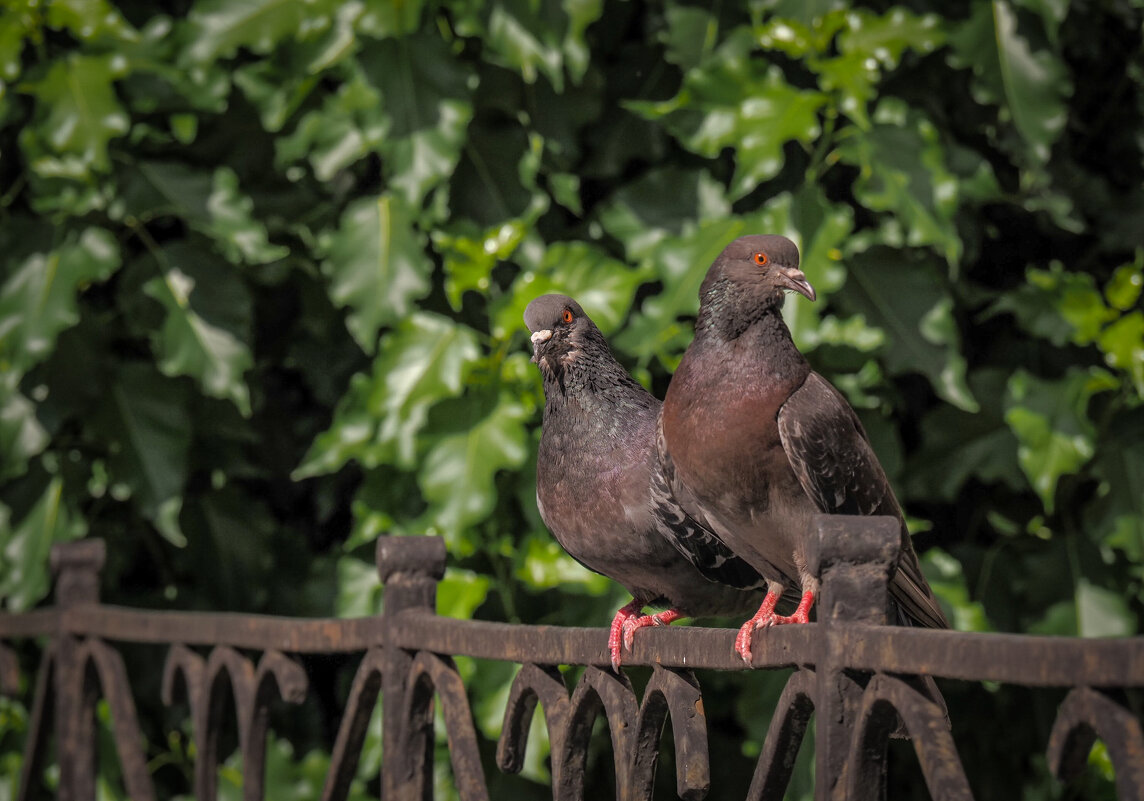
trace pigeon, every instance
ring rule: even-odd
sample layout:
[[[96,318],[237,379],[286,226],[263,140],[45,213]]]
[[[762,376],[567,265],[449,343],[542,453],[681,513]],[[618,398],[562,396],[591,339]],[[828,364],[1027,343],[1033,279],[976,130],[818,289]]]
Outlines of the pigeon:
[[[805,547],[812,517],[819,513],[896,516],[901,522],[901,557],[890,586],[893,622],[939,628],[949,625],[923,575],[896,498],[859,419],[841,393],[811,367],[795,345],[781,314],[786,292],[794,291],[814,302],[816,293],[799,267],[799,252],[793,241],[778,235],[751,235],[733,240],[710,267],[702,284],[695,335],[671,381],[662,406],[657,451],[672,494],[686,511],[768,580],[768,591],[756,614],[741,627],[734,650],[749,664],[754,629],[786,623],[805,623],[818,592],[818,580],[807,571]],[[783,596],[799,599],[793,614],[784,617],[774,610]]]
[[[537,463],[537,504],[542,519],[563,548],[581,564],[622,584],[633,600],[617,611],[611,625],[608,644],[613,668],[618,671],[622,661],[621,643],[630,650],[636,629],[650,625],[666,625],[682,617],[742,615],[757,607],[767,583],[746,561],[730,552],[712,532],[684,513],[670,493],[666,477],[660,471],[656,441],[660,402],[635,381],[614,358],[601,332],[576,301],[564,295],[550,294],[533,299],[523,314],[534,350],[533,359],[542,374],[545,402]],[[652,615],[641,614],[646,606],[667,608]]]

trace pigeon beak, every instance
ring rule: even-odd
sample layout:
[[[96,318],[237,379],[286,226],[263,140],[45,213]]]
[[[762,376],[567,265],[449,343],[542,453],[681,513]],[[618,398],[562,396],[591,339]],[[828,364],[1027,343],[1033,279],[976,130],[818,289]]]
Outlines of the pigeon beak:
[[[551,329],[546,329],[535,332],[531,335],[530,339],[533,345],[533,353],[532,362],[537,362],[537,352],[540,346],[551,338],[553,333]]]
[[[811,301],[815,301],[816,297],[816,292],[806,278],[805,274],[798,268],[787,268],[783,267],[778,269],[779,281],[782,285],[801,294]]]

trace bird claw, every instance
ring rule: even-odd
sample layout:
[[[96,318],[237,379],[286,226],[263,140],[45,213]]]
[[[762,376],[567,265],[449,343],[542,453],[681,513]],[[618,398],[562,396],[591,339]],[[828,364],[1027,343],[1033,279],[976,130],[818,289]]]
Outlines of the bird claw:
[[[740,629],[736,639],[734,651],[743,659],[746,664],[750,665],[752,661],[751,645],[753,634],[756,629],[769,627],[776,624],[776,616],[772,613],[768,613],[754,617],[747,621]]]

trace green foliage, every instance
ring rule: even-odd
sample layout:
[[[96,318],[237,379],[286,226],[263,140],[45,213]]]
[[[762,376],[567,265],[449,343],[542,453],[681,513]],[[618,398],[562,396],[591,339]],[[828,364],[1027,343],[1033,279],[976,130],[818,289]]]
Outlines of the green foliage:
[[[925,569],[958,628],[1093,636],[1137,633],[1144,610],[1144,252],[1138,238],[1144,207],[1142,15],[1138,4],[976,0],[966,6],[766,0],[739,5],[611,0],[333,3],[328,0],[194,0],[162,14],[136,0],[8,2],[0,19],[0,604],[24,610],[47,596],[50,544],[87,535],[108,539],[107,597],[123,603],[316,615],[370,615],[382,598],[368,547],[382,533],[446,535],[452,562],[440,595],[443,614],[573,625],[604,625],[624,595],[559,551],[536,514],[533,458],[543,396],[520,316],[533,296],[555,290],[577,296],[639,378],[660,395],[687,345],[704,268],[733,236],[779,232],[796,239],[819,302],[793,298],[785,309],[797,342],[860,410],[918,533]],[[712,728],[747,732],[748,744],[725,748],[727,782],[748,775],[774,686],[741,703],[737,677],[704,679]],[[270,748],[279,797],[309,796],[326,758],[309,725]],[[511,672],[484,663],[465,666],[484,732],[492,737]],[[1010,797],[1049,795],[1046,772],[1014,756],[996,755],[995,785]],[[960,699],[958,732],[1013,714],[994,693]],[[19,744],[0,739],[5,776]],[[542,758],[532,751],[528,776],[543,779]],[[796,795],[809,783],[804,752]]]

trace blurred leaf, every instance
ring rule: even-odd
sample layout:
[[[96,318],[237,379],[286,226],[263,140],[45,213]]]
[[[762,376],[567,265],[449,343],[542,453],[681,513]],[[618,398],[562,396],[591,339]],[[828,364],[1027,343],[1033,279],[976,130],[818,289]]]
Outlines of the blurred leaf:
[[[47,24],[52,28],[68,30],[82,41],[97,42],[110,46],[128,44],[138,41],[140,35],[124,18],[118,9],[105,0],[52,0],[47,6]]]
[[[649,171],[623,186],[598,208],[599,221],[608,233],[622,242],[629,260],[640,260],[650,255],[657,244],[671,236],[679,236],[693,231],[697,223],[727,217],[731,212],[731,204],[725,197],[722,185],[705,170],[667,169]]]
[[[381,94],[383,113],[389,122],[387,135],[380,140],[380,148],[385,157],[390,184],[412,208],[418,207],[429,192],[447,180],[456,168],[473,112],[469,99],[468,74],[460,62],[452,58],[448,45],[436,34],[418,34],[400,39],[389,39],[372,46],[365,58],[364,70]]]
[[[380,111],[381,97],[362,72],[357,71],[334,92],[327,94],[319,108],[309,111],[299,120],[291,133],[276,139],[276,162],[280,167],[304,160],[308,162],[318,180],[325,182],[333,179],[338,172],[348,167],[379,147],[389,129],[389,122]]]
[[[1072,85],[1064,62],[1046,48],[1037,48],[1019,31],[1018,18],[1011,5],[1003,0],[994,0],[990,3],[976,3],[969,18],[950,35],[956,66],[971,68],[978,79],[984,101],[1002,104],[1007,109],[1017,130],[1030,147],[1030,153],[1043,163],[1048,159],[1051,147],[1064,128],[1066,120],[1066,99],[1071,95]]]
[[[375,565],[352,556],[340,556],[337,561],[337,596],[335,600],[334,613],[338,618],[349,618],[366,617],[378,614],[384,589]]]
[[[469,329],[437,315],[417,313],[402,322],[393,333],[383,337],[370,376],[359,374],[354,377],[350,390],[339,405],[329,429],[317,437],[294,475],[301,478],[337,471],[348,459],[356,459],[368,468],[390,461],[406,469],[414,467],[417,451],[416,437],[425,424],[429,409],[440,400],[460,395],[467,375],[480,355],[475,334]]]
[[[782,148],[788,140],[808,144],[821,133],[817,114],[826,100],[820,93],[795,89],[787,83],[779,70],[753,58],[754,38],[748,29],[742,28],[732,32],[709,60],[686,74],[680,92],[671,100],[660,102],[629,102],[628,107],[645,118],[662,124],[689,150],[709,158],[718,157],[724,148],[734,148],[736,168],[729,189],[730,196],[737,199],[749,193],[760,183],[777,175],[784,163]]]
[[[442,437],[427,452],[418,472],[418,481],[429,507],[424,519],[433,532],[443,533],[453,552],[462,554],[472,551],[473,542],[461,539],[468,528],[486,518],[492,510],[496,500],[494,481],[497,472],[503,469],[519,467],[527,459],[525,420],[525,409],[513,396],[502,394],[497,400],[495,407],[482,419],[474,421],[462,431]]]
[[[524,310],[533,299],[543,294],[556,292],[569,295],[578,301],[605,334],[615,330],[628,314],[636,289],[647,276],[647,270],[633,269],[607,255],[590,244],[582,242],[554,243],[546,252],[538,270],[522,272],[514,283],[511,292],[501,296],[492,306],[492,321],[491,332],[496,338],[505,339],[515,331],[522,330]]]
[[[20,137],[21,147],[33,170],[41,176],[85,179],[92,170],[103,172],[109,170],[108,142],[128,132],[129,120],[115,94],[114,81],[123,75],[127,65],[122,55],[83,55],[74,52],[68,58],[56,60],[41,80],[19,84],[18,90],[37,99],[35,124],[24,127]]]
[[[875,211],[893,213],[887,222],[892,228],[883,231],[889,244],[916,246],[934,245],[952,266],[960,257],[962,245],[952,219],[958,204],[958,184],[946,166],[938,132],[929,120],[914,111],[900,116],[896,102],[885,100],[879,105],[873,129],[850,137],[837,150],[840,160],[859,168],[860,174],[854,185],[856,198],[865,206]],[[888,237],[895,232],[896,226],[901,226],[900,241],[891,241]]]
[[[111,233],[103,228],[88,228],[77,236],[69,236],[66,244],[47,254],[37,253],[29,257],[11,274],[0,288],[0,365],[6,370],[25,370],[49,357],[60,332],[78,323],[77,294],[92,283],[106,280],[120,265],[119,247]]]
[[[254,365],[249,345],[252,304],[247,290],[232,268],[201,259],[195,251],[178,248],[166,251],[166,268],[161,275],[147,282],[142,291],[160,302],[167,312],[163,327],[154,338],[161,371],[170,376],[187,375],[196,380],[206,395],[231,400],[245,417],[251,413],[249,392],[243,374]]]
[[[954,557],[939,548],[930,548],[921,556],[921,562],[925,576],[938,599],[945,602],[944,606],[951,611],[950,619],[953,629],[960,631],[988,632],[993,630],[981,603],[971,598],[962,566]]]
[[[424,237],[414,226],[412,210],[397,196],[387,194],[374,198],[363,198],[349,205],[341,218],[338,232],[324,243],[325,258],[321,268],[329,279],[328,291],[335,305],[349,308],[347,326],[362,349],[368,353],[374,353],[378,330],[408,315],[414,302],[428,291],[432,265],[424,251]]]
[[[232,57],[239,48],[246,48],[255,53],[266,54],[282,41],[313,34],[328,27],[331,23],[332,3],[327,0],[198,0],[188,15],[189,28],[188,41],[182,57],[190,64],[206,64],[220,57]]]
[[[1048,271],[1031,268],[1026,269],[1026,283],[998,298],[990,308],[990,313],[1012,312],[1025,329],[1060,346],[1070,342],[1083,345],[1093,342],[1104,325],[1118,315],[1106,306],[1091,274],[1065,271],[1060,263],[1056,261]]]
[[[364,0],[364,12],[359,26],[363,32],[378,38],[403,35],[416,32],[425,0],[403,0],[403,2],[394,2],[390,0]]]
[[[87,533],[88,526],[85,519],[70,509],[65,501],[63,480],[57,476],[49,480],[35,505],[18,522],[8,520],[9,510],[0,505],[0,597],[9,612],[26,611],[49,594],[50,587],[49,555],[52,545],[81,538]]]
[[[471,571],[448,567],[442,580],[438,583],[437,604],[437,614],[446,617],[465,620],[471,619],[475,611],[484,601],[488,593],[491,583],[489,578]]]
[[[102,432],[109,440],[108,466],[113,483],[112,494],[119,492],[115,486],[123,487],[134,500],[138,511],[155,525],[172,544],[181,545],[184,541],[177,519],[188,470],[187,462],[191,433],[185,388],[147,365],[135,363],[125,363],[119,366],[95,414]]]
[[[0,482],[20,476],[26,471],[29,460],[43,451],[50,441],[50,437],[36,416],[36,405],[14,388],[19,378],[17,373],[9,371],[0,378]]]
[[[894,373],[916,371],[925,375],[939,396],[963,410],[973,412],[979,406],[966,384],[966,363],[961,351],[961,338],[951,314],[952,300],[948,286],[933,265],[914,254],[905,254],[879,247],[847,258],[849,274],[845,292],[839,294],[839,305],[865,315],[866,321],[886,331],[887,345],[884,358],[887,368]]]
[[[436,250],[444,255],[445,291],[450,304],[456,312],[461,310],[463,294],[469,290],[484,293],[489,290],[491,273],[498,263],[507,259],[514,253],[527,234],[527,228],[522,220],[511,220],[481,231],[465,219],[452,230],[438,230],[433,233],[433,243]]]
[[[1122,317],[1104,329],[1098,338],[1097,343],[1104,355],[1108,365],[1128,373],[1139,397],[1144,397],[1144,313],[1138,310]]]
[[[206,230],[229,260],[236,263],[264,264],[282,258],[288,254],[288,248],[269,244],[266,227],[252,218],[253,202],[239,190],[238,179],[233,170],[222,166],[214,172],[212,191],[206,202],[206,209],[211,221]]]
[[[1021,368],[1008,381],[1005,419],[1019,440],[1018,457],[1021,466],[1049,514],[1053,511],[1056,488],[1060,476],[1076,473],[1093,455],[1094,426],[1087,415],[1088,402],[1094,394],[1114,389],[1118,384],[1111,375],[1098,368],[1071,368],[1062,380],[1041,380]]]
[[[982,408],[974,414],[949,405],[941,405],[931,411],[921,422],[922,447],[917,451],[905,473],[904,484],[907,496],[922,498],[938,498],[953,503],[966,482],[972,478],[987,484],[1000,484],[1018,492],[1024,485],[1024,477],[1016,457],[1018,442],[1005,420],[1002,405],[1009,373],[1006,369],[978,370],[969,376],[973,396],[981,399]]]
[[[1131,636],[1137,632],[1136,616],[1131,610],[1123,597],[1105,588],[1097,586],[1082,578],[1077,584],[1075,592],[1078,623],[1078,634],[1083,637],[1115,637]]]

